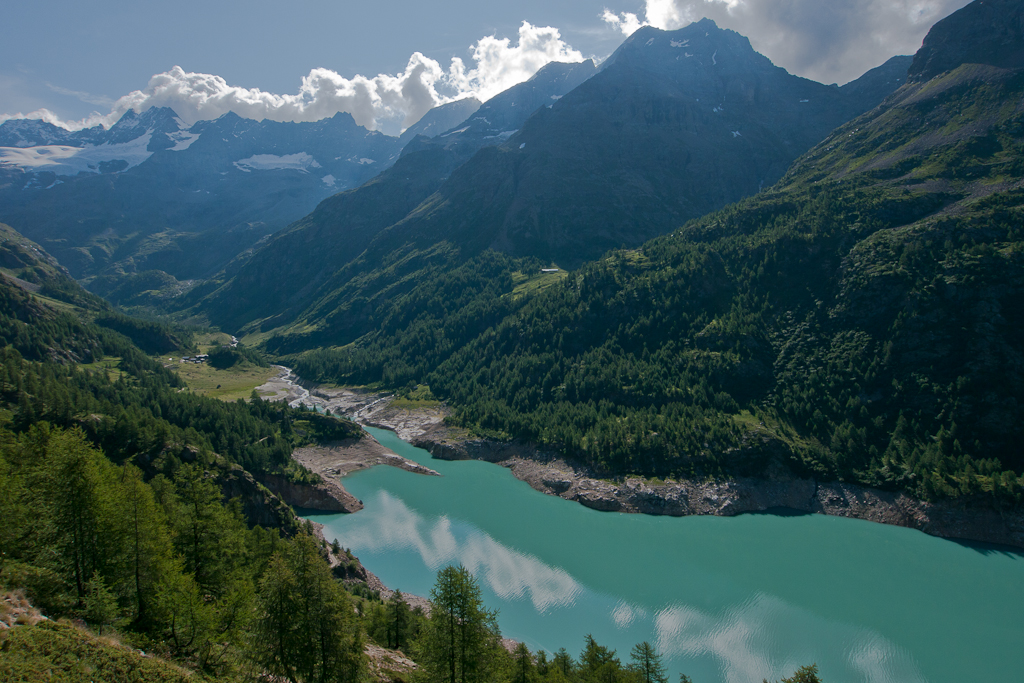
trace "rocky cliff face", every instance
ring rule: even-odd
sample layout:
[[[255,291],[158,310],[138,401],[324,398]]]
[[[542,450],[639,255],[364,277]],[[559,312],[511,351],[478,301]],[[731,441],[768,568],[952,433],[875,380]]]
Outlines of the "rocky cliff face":
[[[289,505],[300,508],[325,512],[338,512],[351,513],[363,509],[363,504],[335,481],[325,479],[317,484],[297,484],[290,482],[281,475],[263,475],[260,480],[267,488]]]
[[[298,530],[300,522],[288,504],[257,481],[249,472],[238,466],[230,466],[218,474],[216,480],[221,489],[223,497],[228,500],[238,498],[242,503],[242,512],[248,525],[253,526],[259,525],[265,528],[277,528],[286,536],[294,535]]]

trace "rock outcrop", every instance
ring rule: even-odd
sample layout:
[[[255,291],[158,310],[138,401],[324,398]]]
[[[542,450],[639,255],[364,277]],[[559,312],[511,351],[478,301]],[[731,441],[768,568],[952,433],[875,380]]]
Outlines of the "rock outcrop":
[[[353,513],[363,508],[363,504],[336,481],[324,478],[319,484],[298,484],[290,482],[283,476],[267,474],[261,477],[262,483],[271,491],[289,505],[301,508],[325,512],[336,512]]]
[[[950,71],[965,63],[982,64],[1009,69],[1024,68],[1024,7],[1015,0],[976,0],[936,23],[929,31],[909,70],[909,81],[924,82],[946,71]]]
[[[22,589],[0,595],[0,631],[24,625],[33,625],[47,619],[41,612],[32,605],[25,595]]]
[[[261,526],[265,528],[279,528],[284,535],[291,536],[297,531],[299,522],[289,505],[256,480],[251,473],[236,465],[230,465],[216,474],[216,482],[220,488],[224,498],[228,500],[238,498],[242,503],[242,513],[249,526]]]

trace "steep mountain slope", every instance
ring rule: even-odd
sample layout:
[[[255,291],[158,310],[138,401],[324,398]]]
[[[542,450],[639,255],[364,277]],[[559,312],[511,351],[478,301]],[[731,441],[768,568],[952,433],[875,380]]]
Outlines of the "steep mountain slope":
[[[105,295],[125,284],[125,277],[154,270],[145,277],[165,283],[210,276],[261,238],[311,211],[320,200],[340,190],[358,186],[392,164],[402,147],[422,132],[440,133],[475,112],[481,103],[470,98],[433,109],[399,139],[361,129],[346,113],[314,123],[255,122],[232,114],[186,127],[170,108],[128,111],[109,131],[98,127],[73,133],[41,121],[11,120],[0,126],[0,217],[50,249],[78,278],[99,278],[92,287]]]
[[[983,64],[1003,68],[1018,68],[1024,59],[1024,25],[1020,3],[1014,0],[987,0],[971,3],[934,26],[923,42],[922,47],[915,56],[910,72],[913,80],[921,82],[966,63]]]
[[[280,350],[348,343],[372,329],[370,312],[434,273],[454,268],[485,249],[572,266],[621,244],[634,245],[683,221],[758,190],[762,182],[777,179],[791,160],[841,122],[870,107],[903,81],[898,73],[910,58],[897,58],[842,89],[791,76],[752,50],[745,38],[705,20],[675,32],[646,29],[625,42],[601,72],[539,110],[504,144],[480,149],[410,213],[369,240],[354,239],[342,258],[332,258],[329,269],[312,269],[313,283],[290,284],[261,266],[258,287],[228,285],[229,301],[221,297],[202,304],[213,320],[233,330],[254,319],[264,331],[300,317],[306,321],[298,337],[270,345]],[[493,134],[506,123],[480,129],[478,122],[494,120],[485,106],[459,128],[459,136]],[[315,214],[302,223],[305,234],[330,234],[334,225]],[[285,234],[245,268],[267,262],[293,236]],[[273,290],[278,284],[295,295],[285,316]],[[424,146],[458,148],[441,136]],[[334,241],[349,237],[339,230]]]
[[[419,121],[403,131],[400,137],[403,146],[416,137],[421,136],[431,138],[444,133],[471,116],[481,107],[482,103],[475,98],[465,98],[460,100],[436,107],[427,112]]]
[[[775,476],[794,471],[902,490],[924,498],[960,497],[989,505],[1018,505],[1024,495],[1021,425],[1024,417],[1024,164],[1024,60],[951,64],[929,80],[925,70],[876,109],[841,127],[800,159],[776,187],[631,250],[616,251],[534,296],[493,297],[494,288],[464,286],[468,294],[451,307],[448,286],[473,268],[482,273],[487,259],[471,259],[462,271],[419,283],[373,312],[379,330],[347,348],[311,352],[293,359],[302,376],[344,382],[385,381],[396,388],[421,382],[456,406],[458,421],[480,430],[542,442],[605,472],[692,476],[739,474]],[[984,43],[1005,33],[979,29],[972,16],[980,1],[935,26],[928,49],[941,53],[943,36],[979,36],[963,59],[987,55]],[[1000,13],[997,25],[1019,26],[1021,11]]]
[[[296,314],[317,298],[317,291],[334,272],[360,254],[381,230],[400,221],[441,186],[453,171],[483,147],[500,144],[539,108],[560,98],[597,72],[593,61],[576,64],[551,63],[540,70],[532,78],[492,98],[456,128],[434,138],[417,137],[408,144],[393,167],[357,189],[325,199],[314,212],[275,237],[237,269],[225,273],[226,284],[201,304],[204,311],[224,329],[237,329],[249,322],[275,315],[263,325],[271,327],[292,320]],[[189,304],[220,283],[215,281],[191,294]],[[302,277],[292,277],[290,273],[302,273]]]
[[[389,249],[411,240],[420,245],[447,240],[473,251],[492,247],[513,255],[531,255],[573,266],[620,245],[636,245],[684,221],[754,193],[777,180],[795,158],[837,126],[878,103],[856,96],[870,91],[836,89],[790,75],[751,49],[748,39],[705,20],[671,33],[645,27],[626,40],[598,75],[536,115],[504,145],[483,151],[457,171],[435,196],[385,238]]]

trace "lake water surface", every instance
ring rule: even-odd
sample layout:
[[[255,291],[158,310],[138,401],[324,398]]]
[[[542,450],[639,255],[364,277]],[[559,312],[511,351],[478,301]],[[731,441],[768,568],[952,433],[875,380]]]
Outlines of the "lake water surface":
[[[697,683],[757,683],[791,674],[800,665],[816,662],[826,683],[869,682],[913,683],[1016,682],[1024,680],[1024,555],[999,548],[965,545],[902,528],[820,515],[675,518],[600,512],[534,490],[501,467],[479,461],[438,461],[384,430],[368,429],[386,448],[441,472],[442,477],[427,477],[382,465],[344,478],[344,486],[366,504],[358,514],[309,516],[326,525],[325,534],[349,548],[390,587],[427,597],[439,568],[460,562],[477,576],[487,606],[497,609],[503,635],[551,652],[563,646],[577,657],[588,632],[601,644],[614,648],[625,663],[634,644],[647,639],[663,653],[673,681],[686,672]]]

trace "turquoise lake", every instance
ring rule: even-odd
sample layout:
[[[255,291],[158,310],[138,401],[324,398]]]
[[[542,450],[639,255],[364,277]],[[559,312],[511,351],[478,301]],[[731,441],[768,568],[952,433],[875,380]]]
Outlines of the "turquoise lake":
[[[600,512],[535,491],[502,467],[475,461],[441,462],[384,430],[368,429],[387,448],[438,471],[443,477],[428,477],[381,465],[344,478],[344,486],[365,503],[365,509],[352,515],[311,515],[390,587],[427,597],[439,568],[460,562],[476,575],[487,605],[498,610],[502,635],[551,652],[563,646],[576,658],[588,632],[628,663],[631,646],[646,639],[662,652],[673,682],[681,671],[698,683],[758,683],[790,675],[800,665],[817,662],[824,683],[885,682],[1018,682],[1024,679],[1024,555],[1007,549],[941,540],[913,530],[820,515],[671,518]]]

